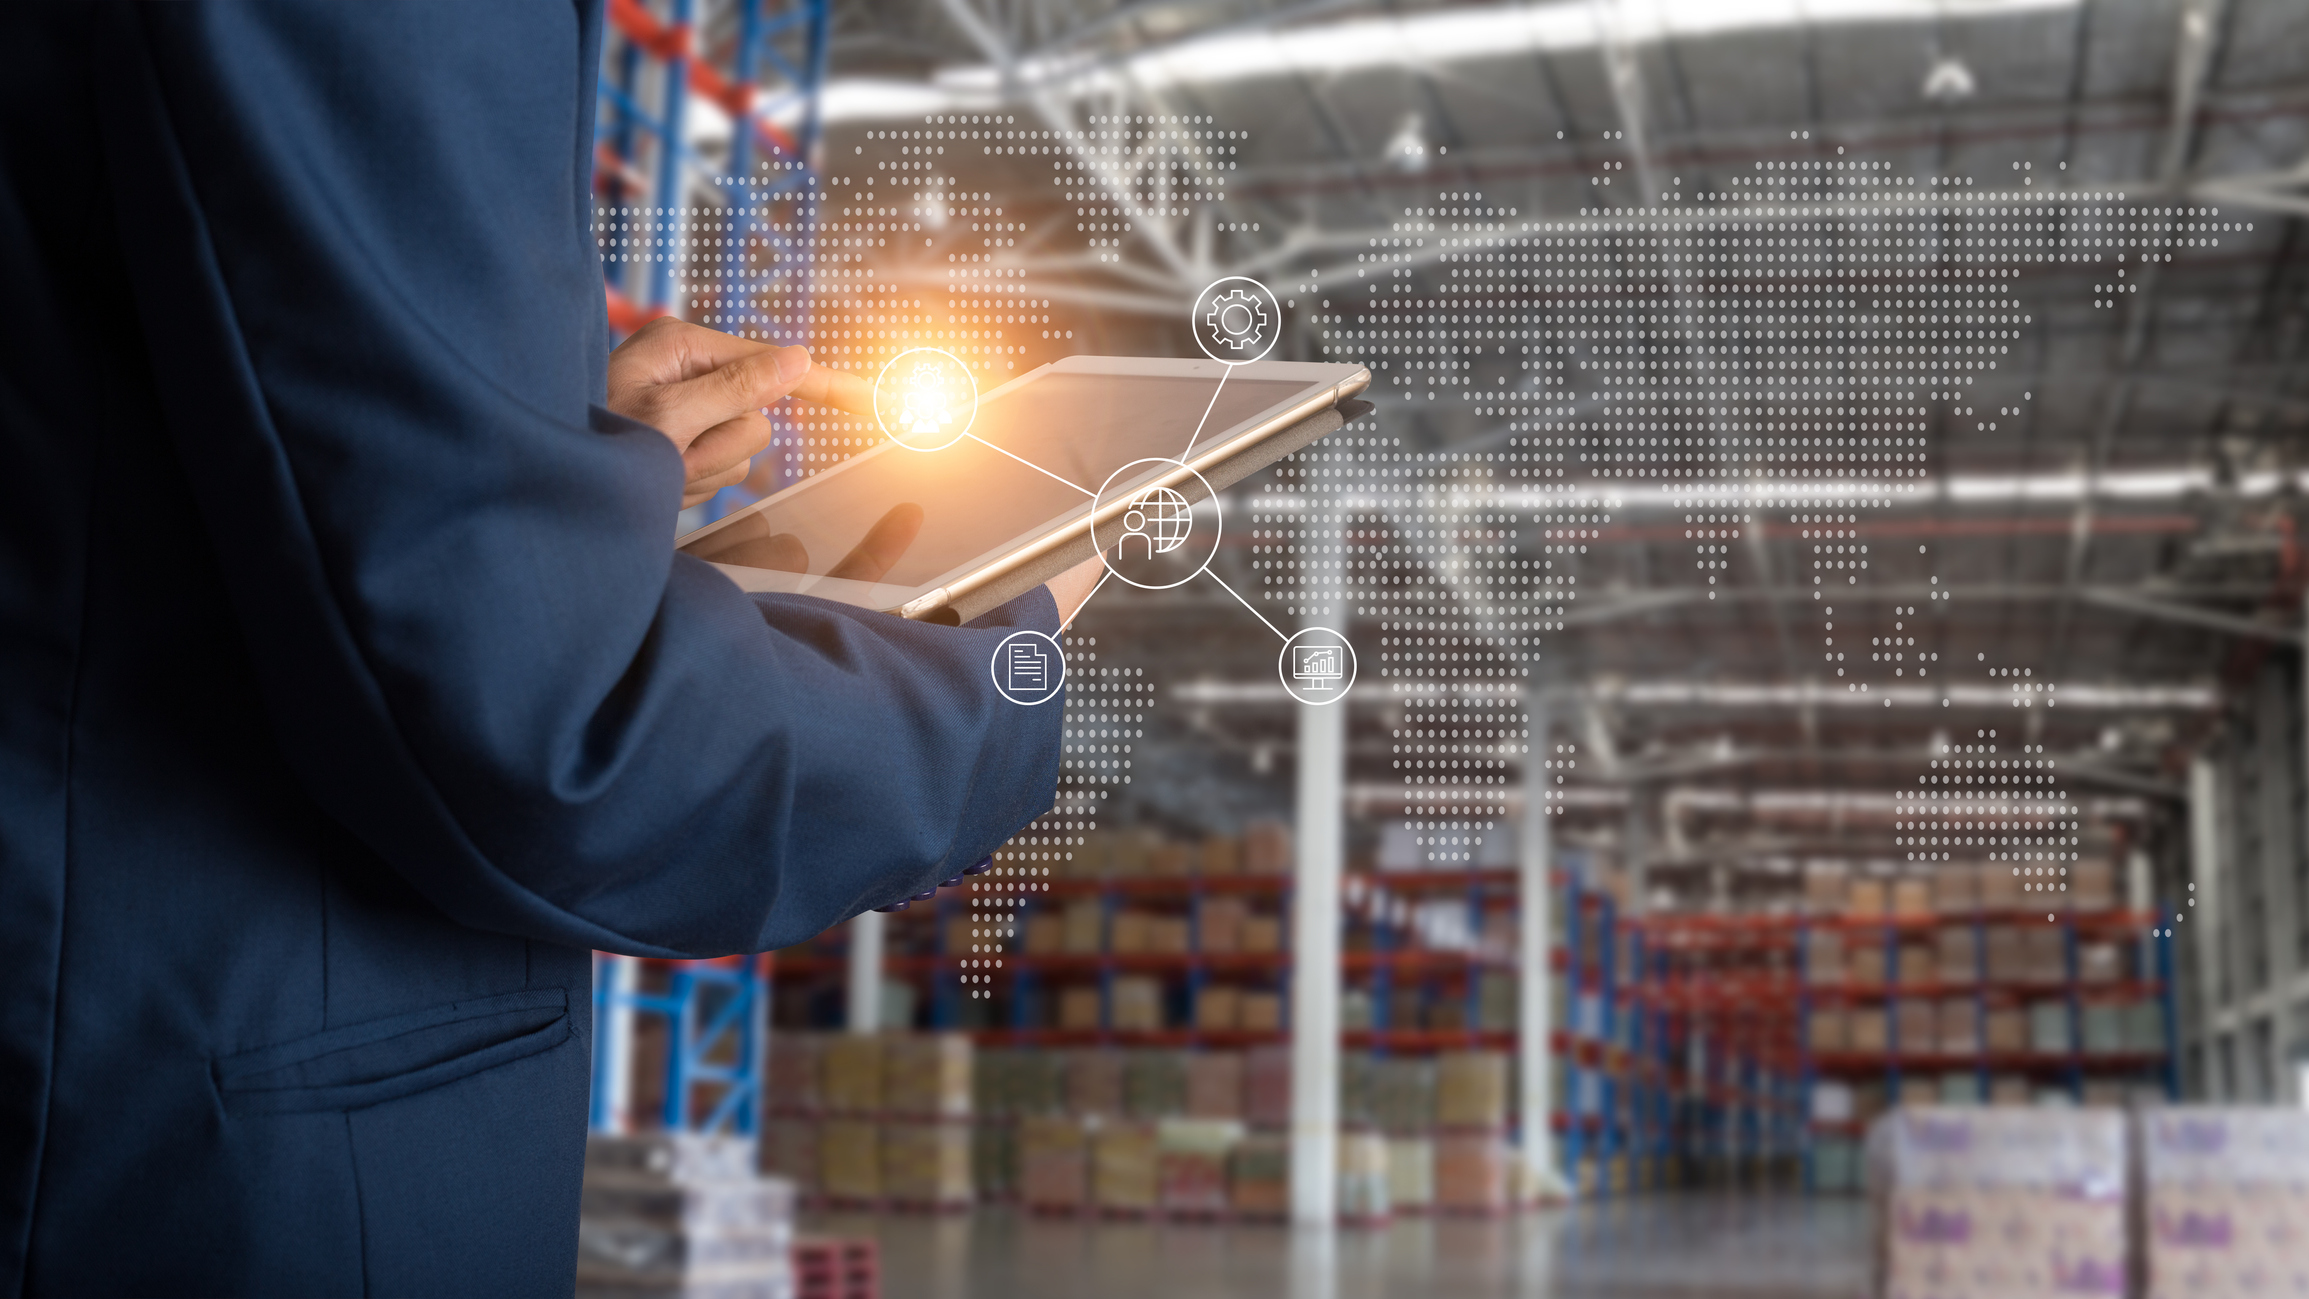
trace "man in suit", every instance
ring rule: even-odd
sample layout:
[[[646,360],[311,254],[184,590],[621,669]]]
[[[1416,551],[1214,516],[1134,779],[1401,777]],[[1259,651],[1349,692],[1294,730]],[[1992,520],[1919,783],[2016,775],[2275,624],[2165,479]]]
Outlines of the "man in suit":
[[[14,72],[0,84],[0,271],[16,321],[0,369],[0,1105],[0,1294],[567,1294],[571,1280],[591,1037],[589,949],[688,957],[774,948],[957,875],[1050,804],[1060,712],[1005,704],[986,668],[1004,628],[1059,628],[1055,598],[1041,589],[965,628],[932,627],[802,597],[752,596],[669,547],[675,508],[735,472],[764,429],[746,412],[797,385],[831,382],[794,353],[662,326],[618,361],[615,413],[588,189],[600,16],[591,0],[477,5],[31,7],[2,19]]]

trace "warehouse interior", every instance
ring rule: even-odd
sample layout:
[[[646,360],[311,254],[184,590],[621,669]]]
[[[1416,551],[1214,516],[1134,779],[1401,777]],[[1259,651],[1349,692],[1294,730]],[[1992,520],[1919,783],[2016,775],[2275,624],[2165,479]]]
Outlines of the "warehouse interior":
[[[1065,636],[1067,743],[1057,801],[973,882],[758,958],[597,961],[597,1134],[724,1133],[792,1191],[794,1247],[776,1293],[945,1295],[2246,1295],[2309,1283],[2309,1232],[2278,1226],[2309,1176],[2309,874],[2301,541],[2309,334],[2309,10],[2283,0],[1556,0],[1519,4],[1273,0],[612,0],[597,128],[596,221],[613,326],[671,313],[869,373],[913,346],[945,348],[987,389],[1067,355],[1194,356],[1197,295],[1241,275],[1281,300],[1273,358],[1368,365],[1371,411],[1222,495],[1227,531],[1205,578],[1157,591],[1108,582]],[[684,517],[695,527],[874,447],[881,431],[835,411],[791,407],[750,479]],[[1342,632],[1358,668],[1337,706],[1310,706],[1276,671],[1278,640],[1303,626]],[[611,1255],[581,1252],[580,1291],[620,1284]]]

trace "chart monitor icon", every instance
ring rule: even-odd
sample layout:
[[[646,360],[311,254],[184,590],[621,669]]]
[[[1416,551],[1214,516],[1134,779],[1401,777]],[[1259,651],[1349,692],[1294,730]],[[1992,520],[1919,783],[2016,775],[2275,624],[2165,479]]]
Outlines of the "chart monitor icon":
[[[1293,676],[1306,688],[1312,690],[1328,690],[1334,688],[1344,677],[1341,649],[1335,645],[1314,645],[1310,646],[1293,646]]]

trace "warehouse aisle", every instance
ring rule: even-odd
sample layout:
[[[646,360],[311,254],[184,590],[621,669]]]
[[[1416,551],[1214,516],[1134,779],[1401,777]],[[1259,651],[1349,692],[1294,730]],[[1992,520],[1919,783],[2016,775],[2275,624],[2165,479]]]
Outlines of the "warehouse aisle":
[[[1557,1299],[1851,1299],[1863,1293],[1866,1256],[1865,1207],[1855,1199],[1690,1194],[1610,1202],[1498,1219],[1404,1218],[1380,1229],[1339,1231],[1330,1260],[1280,1226],[1198,1224],[1042,1217],[993,1206],[959,1215],[810,1215],[802,1226],[811,1234],[876,1237],[881,1243],[885,1293],[916,1299],[1279,1299],[1487,1299],[1491,1296]]]

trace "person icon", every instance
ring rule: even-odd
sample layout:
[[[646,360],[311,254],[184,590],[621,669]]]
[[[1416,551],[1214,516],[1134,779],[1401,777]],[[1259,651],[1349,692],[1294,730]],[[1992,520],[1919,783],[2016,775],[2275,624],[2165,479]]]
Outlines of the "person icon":
[[[1167,487],[1155,487],[1139,495],[1130,502],[1122,517],[1122,535],[1116,547],[1117,558],[1126,554],[1129,540],[1135,537],[1143,543],[1146,560],[1175,551],[1184,544],[1192,529],[1192,508],[1182,493]]]

